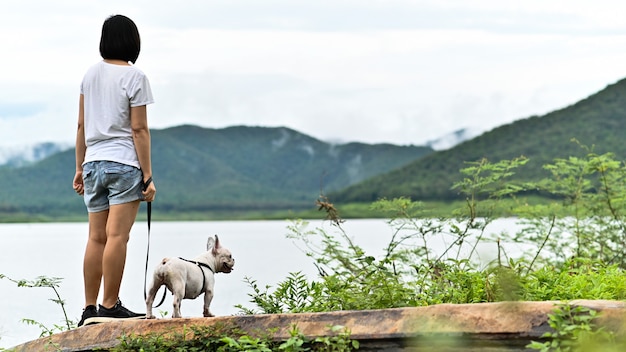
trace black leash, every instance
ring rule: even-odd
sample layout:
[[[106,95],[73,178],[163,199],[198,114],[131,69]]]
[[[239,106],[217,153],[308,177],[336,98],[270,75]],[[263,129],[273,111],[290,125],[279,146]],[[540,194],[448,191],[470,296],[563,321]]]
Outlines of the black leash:
[[[147,276],[149,259],[150,243],[151,218],[152,209],[151,202],[147,202],[147,219],[148,235],[147,246],[146,263],[144,277],[144,302],[147,298],[147,290],[146,292],[147,284]],[[162,305],[165,299],[167,290],[164,290],[163,295],[160,302],[152,308],[157,308]],[[147,181],[143,183],[143,190],[145,191],[152,181],[152,176]]]

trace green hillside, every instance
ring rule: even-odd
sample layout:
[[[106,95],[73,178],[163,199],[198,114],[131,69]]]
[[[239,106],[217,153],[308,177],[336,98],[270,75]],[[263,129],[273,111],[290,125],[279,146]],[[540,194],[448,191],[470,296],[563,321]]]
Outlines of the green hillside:
[[[336,145],[323,142],[287,128],[245,127],[241,126],[222,129],[210,129],[187,125],[160,130],[152,130],[152,138],[154,178],[158,189],[157,199],[154,204],[155,211],[183,214],[189,212],[269,210],[276,209],[284,210],[312,208],[321,188],[326,192],[338,190],[385,172],[395,169],[433,152],[431,148],[414,146],[398,146],[386,144],[372,145],[353,143]],[[11,219],[12,215],[23,217],[54,217],[85,214],[82,199],[73,192],[71,185],[74,172],[74,149],[54,155],[35,164],[20,168],[0,167],[0,219]]]
[[[429,155],[399,169],[375,177],[332,194],[332,199],[337,202],[369,202],[382,197],[391,198],[402,196],[410,197],[415,200],[447,200],[458,199],[457,191],[451,190],[451,185],[461,179],[460,169],[464,167],[464,162],[475,161],[485,158],[494,162],[505,159],[511,159],[522,155],[530,159],[528,163],[515,177],[525,180],[536,180],[549,175],[541,168],[544,164],[552,162],[554,158],[566,158],[570,156],[582,156],[586,152],[571,139],[575,138],[582,144],[593,148],[596,153],[614,152],[619,161],[626,157],[626,80],[622,80],[575,104],[542,116],[535,116],[502,126],[448,150]]]

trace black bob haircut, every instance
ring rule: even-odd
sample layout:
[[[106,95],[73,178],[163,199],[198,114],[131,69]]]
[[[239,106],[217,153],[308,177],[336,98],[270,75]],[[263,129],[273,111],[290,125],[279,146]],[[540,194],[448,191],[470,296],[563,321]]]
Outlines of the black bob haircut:
[[[129,18],[122,15],[113,15],[106,19],[102,27],[102,31],[100,45],[100,53],[103,59],[118,60],[135,63],[140,53],[140,37],[136,24]]]

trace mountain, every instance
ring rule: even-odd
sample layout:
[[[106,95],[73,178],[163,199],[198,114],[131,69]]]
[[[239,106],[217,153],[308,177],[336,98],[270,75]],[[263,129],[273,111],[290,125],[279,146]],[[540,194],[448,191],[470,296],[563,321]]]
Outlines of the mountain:
[[[38,143],[33,145],[29,145],[10,147],[4,147],[0,148],[0,166],[5,165],[11,167],[22,167],[44,159],[54,154],[71,148],[72,146],[68,144],[60,143],[45,142],[43,143]]]
[[[528,164],[519,170],[515,177],[522,180],[537,180],[549,175],[541,167],[557,158],[566,158],[570,156],[582,156],[587,153],[578,145],[572,142],[573,137],[584,145],[593,148],[594,152],[600,154],[612,151],[618,160],[626,159],[626,90],[626,80],[622,80],[568,107],[540,116],[534,116],[501,126],[447,150],[431,154],[393,171],[375,177],[332,194],[331,198],[336,202],[369,202],[382,197],[391,198],[402,196],[410,197],[415,200],[445,200],[458,199],[458,193],[450,188],[454,183],[460,181],[462,176],[458,171],[466,166],[465,162],[476,161],[485,158],[494,162],[526,155],[529,160]]]
[[[154,207],[155,211],[176,213],[237,210],[311,208],[321,192],[335,191],[407,164],[434,151],[428,147],[381,144],[370,145],[361,143],[329,144],[287,128],[271,128],[238,126],[221,129],[211,129],[185,125],[152,132],[152,153],[154,178],[158,191]],[[85,212],[82,199],[73,192],[71,184],[74,173],[74,149],[70,149],[21,168],[0,167],[0,215],[28,214],[52,217]]]
[[[463,176],[458,172],[469,162],[486,158],[493,162],[525,155],[530,161],[514,175],[520,180],[536,180],[548,176],[542,166],[558,158],[583,155],[587,152],[571,140],[576,139],[599,154],[613,152],[618,160],[626,160],[626,145],[624,135],[626,128],[626,80],[622,80],[574,104],[541,116],[533,116],[499,127],[437,153],[431,147],[401,146],[386,144],[371,145],[359,143],[336,144],[323,142],[290,129],[236,126],[223,129],[207,129],[188,125],[153,131],[153,166],[158,192],[154,210],[182,214],[193,212],[311,208],[321,191],[334,202],[370,202],[383,197],[389,198],[407,196],[417,200],[456,200],[460,196],[450,187]],[[23,167],[0,167],[0,218],[10,218],[12,214],[26,214],[52,217],[85,212],[82,202],[70,189],[74,170],[74,150],[69,149]],[[460,131],[456,137],[464,137],[466,132]]]

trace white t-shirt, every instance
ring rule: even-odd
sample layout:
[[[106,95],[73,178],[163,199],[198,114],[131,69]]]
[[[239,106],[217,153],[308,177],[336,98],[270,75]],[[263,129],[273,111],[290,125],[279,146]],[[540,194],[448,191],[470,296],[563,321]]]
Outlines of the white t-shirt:
[[[85,75],[81,84],[80,92],[84,97],[84,124],[86,151],[84,163],[92,161],[112,161],[140,168],[132,136],[130,117],[130,108],[154,103],[148,79],[143,72],[134,66],[126,66],[111,64],[101,61],[89,69]]]

